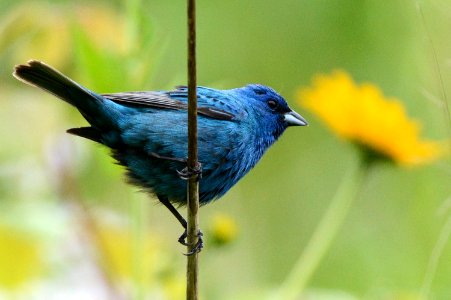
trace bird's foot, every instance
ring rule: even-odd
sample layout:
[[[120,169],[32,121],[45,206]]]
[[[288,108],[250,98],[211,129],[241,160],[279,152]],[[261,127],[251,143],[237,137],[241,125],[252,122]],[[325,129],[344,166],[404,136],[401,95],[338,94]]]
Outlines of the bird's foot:
[[[200,162],[197,162],[195,168],[192,168],[186,167],[180,171],[178,169],[177,172],[180,178],[184,180],[188,180],[192,178],[196,178],[197,181],[201,179],[202,177],[202,166]]]
[[[192,254],[198,253],[202,250],[203,246],[203,233],[199,230],[197,234],[198,239],[194,247],[187,253],[183,255],[189,256],[194,255]],[[182,235],[179,237],[178,242],[183,245],[186,246],[190,246],[190,244],[186,242],[187,234],[187,229],[185,229]]]

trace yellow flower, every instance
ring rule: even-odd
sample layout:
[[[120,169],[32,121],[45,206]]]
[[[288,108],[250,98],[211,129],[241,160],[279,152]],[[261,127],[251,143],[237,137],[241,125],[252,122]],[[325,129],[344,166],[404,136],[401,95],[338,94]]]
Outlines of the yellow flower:
[[[145,230],[136,242],[130,227],[109,222],[100,221],[91,228],[100,265],[113,280],[115,284],[120,283],[128,284],[133,281],[146,289],[146,293],[153,296],[149,298],[174,299],[182,299],[186,292],[186,278],[184,273],[180,273],[177,268],[183,260],[176,252],[174,257],[168,249],[163,247],[164,243],[155,233]],[[215,214],[211,220],[207,237],[212,239],[212,245],[226,245],[235,239],[238,231],[236,223],[230,216],[223,214]]]
[[[101,253],[100,253],[104,261],[104,266],[110,275],[119,280],[130,279],[133,277],[134,271],[134,261],[133,261],[136,250],[134,248],[133,238],[131,233],[124,228],[117,226],[105,225],[101,224],[96,233]],[[157,246],[157,240],[146,234],[138,252],[141,252],[139,265],[142,266],[145,273],[146,280],[149,281],[152,273],[156,271],[158,265],[158,256],[161,254]]]
[[[41,272],[43,267],[43,263],[40,256],[40,248],[36,241],[11,227],[0,225],[0,286],[11,289],[20,287],[21,284],[26,282],[31,279],[37,277]]]
[[[12,45],[14,50],[12,54],[15,61],[20,61],[25,59],[34,58],[44,61],[51,61],[54,66],[64,66],[73,54],[70,50],[76,48],[72,39],[71,28],[78,28],[85,34],[95,47],[119,54],[127,53],[129,46],[126,41],[125,20],[121,13],[104,5],[99,5],[94,3],[71,6],[70,10],[61,6],[51,5],[43,6],[42,3],[27,2],[12,10],[8,17],[0,22],[0,26],[3,30],[0,36],[0,48]],[[46,16],[43,18],[36,18],[36,16]],[[16,42],[11,44],[11,40]]]
[[[349,75],[342,71],[336,71],[330,75],[321,75],[314,78],[312,87],[301,89],[298,93],[299,100],[302,105],[317,115],[340,137],[354,142],[365,147],[369,151],[390,159],[397,163],[405,165],[412,165],[433,160],[439,157],[443,150],[438,142],[420,140],[420,125],[415,121],[408,118],[404,107],[398,99],[385,97],[378,87],[369,83],[357,85]]]
[[[134,236],[129,227],[100,221],[97,226],[92,228],[99,257],[99,263],[113,280],[115,284],[129,284],[132,282],[140,289],[145,289],[147,293],[153,295],[154,293],[165,299],[178,299],[183,298],[186,288],[184,275],[174,271],[178,263],[166,248],[162,247],[163,241],[147,228],[137,236]]]
[[[103,5],[89,4],[91,5],[79,5],[76,9],[77,21],[83,29],[83,32],[88,36],[90,41],[94,43],[97,48],[117,52],[120,54],[124,54],[128,52],[131,45],[127,44],[127,39],[126,24],[124,16],[120,12],[113,10],[107,6]]]
[[[229,243],[235,239],[237,235],[238,229],[234,219],[224,214],[216,214],[213,218],[211,223],[210,232],[210,236],[216,244],[221,245]]]

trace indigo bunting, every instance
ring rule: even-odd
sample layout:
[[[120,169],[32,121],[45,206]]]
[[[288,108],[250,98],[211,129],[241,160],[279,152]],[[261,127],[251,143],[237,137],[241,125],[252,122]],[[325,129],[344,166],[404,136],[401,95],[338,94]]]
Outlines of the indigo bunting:
[[[156,195],[160,202],[165,205],[184,227],[185,233],[178,239],[183,245],[186,235],[186,222],[173,205],[184,205],[187,201],[186,183],[177,172],[185,167],[187,152],[187,87],[181,86],[172,91],[159,91],[125,92],[99,95],[85,88],[44,63],[33,60],[26,64],[16,66],[14,76],[25,83],[38,87],[54,95],[77,108],[90,125],[89,127],[73,128],[66,131],[102,144],[112,149],[112,156],[127,169],[129,181]],[[265,152],[280,136],[288,126],[307,126],[306,120],[290,108],[284,99],[271,88],[257,84],[251,84],[244,87],[227,90],[220,90],[197,86],[198,112],[198,159],[202,166],[199,197],[202,206],[222,196],[256,164]]]

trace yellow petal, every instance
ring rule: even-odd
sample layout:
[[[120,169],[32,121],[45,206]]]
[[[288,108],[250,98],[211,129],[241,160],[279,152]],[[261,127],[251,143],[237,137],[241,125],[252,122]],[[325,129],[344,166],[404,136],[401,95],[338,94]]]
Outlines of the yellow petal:
[[[302,105],[320,118],[335,133],[340,137],[364,146],[372,151],[397,163],[407,165],[412,165],[435,160],[444,153],[444,149],[438,142],[421,140],[420,135],[420,126],[418,122],[409,118],[401,101],[395,98],[387,98],[377,86],[370,83],[356,84],[350,76],[344,71],[336,71],[329,75],[319,75],[314,78],[311,87],[300,89],[298,93],[298,99]]]

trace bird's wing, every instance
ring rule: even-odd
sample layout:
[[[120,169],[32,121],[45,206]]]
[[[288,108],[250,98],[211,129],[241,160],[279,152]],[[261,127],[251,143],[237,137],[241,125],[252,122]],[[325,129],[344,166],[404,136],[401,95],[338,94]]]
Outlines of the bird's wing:
[[[126,92],[110,94],[101,94],[106,98],[118,103],[128,104],[148,107],[160,109],[183,110],[187,110],[187,93],[182,90],[178,90],[173,92]],[[232,120],[235,118],[235,114],[222,109],[206,105],[205,101],[199,101],[198,114],[208,117],[221,120]],[[198,96],[198,100],[202,98],[202,96]],[[175,97],[171,93],[176,93]]]

